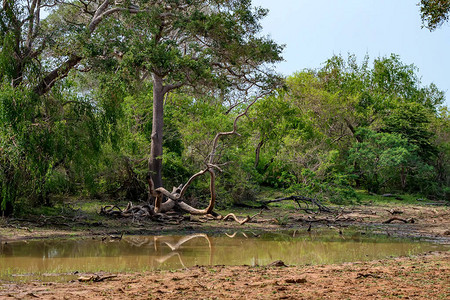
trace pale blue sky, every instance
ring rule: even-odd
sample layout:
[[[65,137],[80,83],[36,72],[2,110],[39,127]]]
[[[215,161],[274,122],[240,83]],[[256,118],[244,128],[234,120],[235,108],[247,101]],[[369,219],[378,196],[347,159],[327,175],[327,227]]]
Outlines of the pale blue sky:
[[[421,27],[421,20],[417,4],[420,0],[253,0],[253,5],[268,8],[270,13],[262,22],[263,34],[268,35],[278,43],[286,45],[283,55],[285,61],[277,65],[277,70],[285,75],[307,68],[319,68],[323,62],[334,54],[341,54],[345,56],[349,53],[354,53],[360,60],[367,54],[373,59],[380,56],[385,56],[394,53],[399,55],[404,64],[413,64],[420,69],[418,73],[424,86],[434,81],[438,88],[446,92],[446,106],[450,106],[450,23],[445,24],[433,32]]]

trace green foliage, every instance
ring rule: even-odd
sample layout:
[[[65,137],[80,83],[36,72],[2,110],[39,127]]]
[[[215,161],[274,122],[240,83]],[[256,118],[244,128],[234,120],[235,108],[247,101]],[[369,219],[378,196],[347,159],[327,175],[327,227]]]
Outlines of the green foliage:
[[[348,162],[352,165],[356,174],[362,177],[364,187],[371,192],[377,193],[395,178],[399,177],[398,170],[406,168],[408,163],[412,158],[412,154],[415,150],[413,146],[408,144],[407,140],[397,134],[381,133],[377,133],[365,128],[360,128],[357,133],[362,141],[354,145],[349,151]]]
[[[100,152],[102,139],[99,130],[98,117],[93,106],[86,100],[70,93],[70,85],[61,85],[59,90],[55,90],[51,97],[39,97],[22,86],[14,87],[4,82],[0,94],[0,134],[1,138],[0,147],[0,156],[1,164],[0,177],[2,184],[2,210],[6,210],[8,204],[11,208],[19,198],[26,196],[29,204],[49,204],[49,194],[73,192],[75,182],[87,184],[89,180],[85,181],[89,177],[94,178],[96,171],[96,160]]]
[[[436,171],[435,176],[435,182],[436,182],[443,187],[445,199],[449,199],[450,191],[450,122],[450,115],[449,111],[447,107],[441,107],[436,117],[432,119],[431,125],[431,129],[434,134],[433,139],[433,143],[437,149],[437,153],[433,165]]]
[[[354,202],[357,198],[354,190],[351,185],[351,175],[334,172],[330,172],[325,178],[308,169],[303,169],[301,176],[302,176],[302,183],[292,184],[286,191],[292,194],[301,195],[318,199],[322,201],[325,200],[335,204],[349,204]]]
[[[34,107],[36,103],[36,98],[25,89],[14,88],[4,82],[0,91],[0,149],[1,211],[11,213],[21,182],[22,177],[28,177],[28,171],[42,174],[46,166],[38,165],[39,159],[39,149],[32,149],[37,137],[45,137],[45,132],[41,132],[38,128],[34,128],[29,120],[36,112]],[[31,163],[38,168],[27,168],[27,162]],[[45,143],[39,144],[45,147]]]
[[[420,10],[422,21],[425,27],[432,31],[441,26],[444,22],[448,21],[450,12],[450,2],[446,0],[420,0]]]
[[[419,194],[411,194],[393,195],[396,197],[386,197],[382,195],[378,195],[373,193],[368,193],[367,190],[356,190],[357,196],[361,204],[370,204],[387,205],[385,204],[392,205],[413,204],[419,204],[424,203],[421,201],[427,200],[423,195]]]
[[[425,160],[430,158],[437,153],[431,139],[433,134],[429,129],[429,124],[431,120],[431,113],[422,104],[415,102],[411,103],[401,103],[394,107],[384,121],[385,124],[382,129],[383,131],[391,133],[396,133],[407,139],[409,143],[417,147],[420,156]]]

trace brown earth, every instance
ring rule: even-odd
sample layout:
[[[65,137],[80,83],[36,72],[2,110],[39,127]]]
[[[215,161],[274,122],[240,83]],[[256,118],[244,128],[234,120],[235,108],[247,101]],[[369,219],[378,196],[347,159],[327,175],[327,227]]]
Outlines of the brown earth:
[[[45,283],[36,281],[24,283],[0,282],[0,299],[221,299],[379,299],[383,298],[426,299],[450,299],[450,252],[435,252],[416,256],[366,262],[359,262],[331,265],[287,267],[265,266],[258,267],[234,266],[195,267],[177,271],[159,271],[140,273],[100,274],[83,274],[82,279],[92,281],[80,282]],[[0,224],[0,242],[22,239],[61,236],[106,235],[117,232],[155,234],[175,232],[219,232],[240,229],[278,230],[282,228],[302,228],[326,226],[344,230],[348,226],[399,236],[425,237],[444,244],[450,244],[450,210],[447,206],[439,207],[418,205],[388,206],[374,206],[347,207],[333,214],[309,214],[299,211],[274,208],[242,226],[234,222],[213,221],[200,218],[188,219],[177,225],[169,225],[150,222],[132,223],[128,220],[102,220],[100,226],[87,229],[82,226],[71,228],[70,220],[64,219],[64,225],[52,224],[41,226],[35,221],[26,221],[2,220]],[[239,210],[239,216],[252,215],[259,210]],[[394,217],[407,221],[394,220],[388,224],[383,223]],[[105,278],[111,275],[118,277]]]
[[[98,282],[39,283],[41,282],[2,284],[0,292],[0,299],[385,299],[450,299],[450,254],[446,252],[426,254],[414,257],[409,257],[360,263],[360,262],[332,265],[289,267],[267,266],[263,267],[233,266],[196,267],[174,272],[165,271],[119,274],[115,277]]]

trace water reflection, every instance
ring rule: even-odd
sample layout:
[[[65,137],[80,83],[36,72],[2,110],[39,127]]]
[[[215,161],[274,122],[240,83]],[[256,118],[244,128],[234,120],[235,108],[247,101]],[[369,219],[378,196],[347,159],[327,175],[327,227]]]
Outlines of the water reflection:
[[[163,236],[155,236],[154,239],[155,251],[158,251],[158,241],[163,243],[170,248],[172,252],[166,255],[156,259],[157,262],[161,264],[165,262],[169,259],[174,256],[178,257],[180,264],[183,268],[187,268],[183,261],[181,254],[176,250],[179,250],[182,245],[191,240],[197,238],[204,238],[208,243],[209,250],[210,254],[209,265],[211,265],[213,260],[212,257],[213,250],[210,238],[205,234],[192,234],[187,236],[182,237],[175,243],[172,241],[167,241],[167,239],[171,237]]]
[[[184,268],[196,265],[265,265],[279,259],[290,265],[337,263],[342,262],[379,259],[391,256],[409,255],[434,250],[449,250],[448,246],[404,240],[393,240],[386,237],[368,237],[357,234],[338,235],[335,231],[323,235],[294,231],[286,233],[266,233],[259,235],[249,232],[238,232],[228,233],[221,236],[209,236],[201,233],[184,236],[123,236],[122,240],[78,239],[46,240],[0,244],[0,277],[3,278],[9,274],[38,273],[62,273],[106,271],[110,272]]]

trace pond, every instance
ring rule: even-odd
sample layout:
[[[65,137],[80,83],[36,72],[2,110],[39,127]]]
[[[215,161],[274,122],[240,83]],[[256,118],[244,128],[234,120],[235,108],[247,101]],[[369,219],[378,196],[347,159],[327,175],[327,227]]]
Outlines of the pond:
[[[120,240],[108,238],[60,239],[52,239],[2,243],[0,247],[0,280],[15,280],[32,276],[49,277],[54,274],[75,276],[72,274],[103,271],[108,272],[139,271],[161,269],[167,270],[191,267],[197,265],[266,265],[277,260],[281,260],[289,265],[324,264],[370,260],[423,253],[429,251],[450,250],[449,246],[414,240],[395,239],[384,236],[368,236],[357,232],[340,234],[334,231],[311,234],[291,232],[254,234],[250,232],[237,232],[215,237],[200,233],[183,236],[123,236]]]

